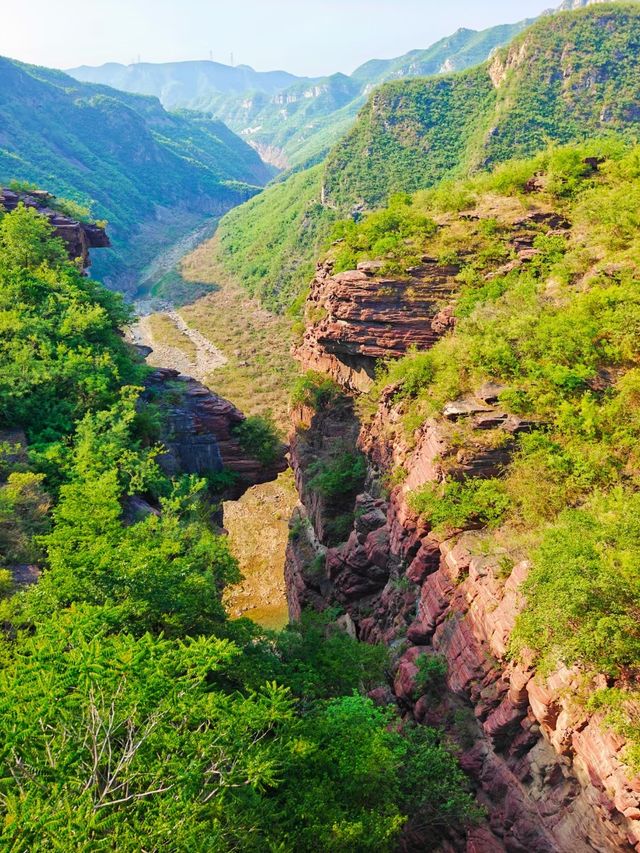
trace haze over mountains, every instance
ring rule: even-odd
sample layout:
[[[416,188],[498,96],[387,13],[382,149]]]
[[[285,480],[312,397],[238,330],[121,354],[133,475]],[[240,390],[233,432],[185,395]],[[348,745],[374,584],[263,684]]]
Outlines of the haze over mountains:
[[[167,109],[181,107],[211,112],[257,149],[264,160],[284,169],[293,166],[308,165],[319,160],[348,129],[374,87],[390,80],[443,74],[463,70],[484,61],[496,48],[506,44],[534,20],[527,19],[511,24],[499,25],[480,31],[462,28],[425,49],[416,49],[392,59],[373,59],[360,66],[350,75],[338,73],[316,78],[300,77],[282,71],[258,72],[246,64],[235,67],[209,61],[122,64],[110,63],[98,67],[83,66],[71,69],[67,72],[78,80],[108,85],[126,91],[158,96]],[[565,0],[557,11],[580,8],[602,0]]]
[[[232,67],[206,61],[153,64],[141,63],[127,66],[111,63],[97,67],[70,68],[69,74],[79,80],[108,85],[125,91],[156,95],[167,109],[181,107],[211,112],[258,149],[265,160],[283,168],[312,161],[319,158],[347,130],[374,87],[388,80],[445,73],[462,70],[483,61],[496,47],[506,44],[532,21],[525,20],[512,24],[501,25],[478,32],[463,28],[425,49],[418,49],[393,59],[368,61],[349,75],[339,73],[319,78],[296,77],[285,72],[257,72],[247,66]]]

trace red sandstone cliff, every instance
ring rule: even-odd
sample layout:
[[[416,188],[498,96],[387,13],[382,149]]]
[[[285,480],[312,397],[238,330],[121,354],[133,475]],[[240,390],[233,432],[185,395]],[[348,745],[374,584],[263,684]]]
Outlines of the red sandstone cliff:
[[[509,660],[508,646],[515,619],[523,604],[520,588],[529,568],[525,558],[513,566],[477,554],[474,531],[461,531],[442,541],[407,507],[407,493],[448,473],[494,476],[509,458],[515,434],[537,426],[501,412],[497,404],[498,388],[486,386],[463,400],[452,401],[439,417],[426,421],[409,443],[400,427],[402,411],[387,388],[371,421],[361,428],[353,414],[345,421],[346,402],[317,412],[298,410],[293,415],[305,425],[292,440],[292,464],[304,506],[292,530],[286,569],[291,616],[297,618],[304,607],[343,606],[348,627],[362,640],[389,644],[395,659],[393,693],[402,713],[424,723],[444,724],[461,745],[463,762],[488,810],[488,827],[472,832],[461,850],[523,853],[640,850],[640,779],[633,778],[622,759],[625,742],[606,727],[598,714],[589,714],[575,696],[586,687],[580,671],[562,669],[543,679],[532,667]],[[302,365],[331,375],[349,394],[370,387],[377,358],[399,356],[413,345],[425,348],[448,328],[455,291],[452,272],[427,263],[410,281],[380,279],[374,266],[333,276],[329,267],[320,267],[311,291],[308,329],[296,355]],[[308,488],[308,466],[339,433],[365,452],[368,464],[367,490],[355,499],[353,528],[345,544],[329,548],[323,508]],[[418,659],[425,654],[441,654],[447,661],[447,693],[438,707],[417,689]],[[409,475],[385,497],[380,480],[401,466]],[[463,423],[469,437],[461,452],[448,439],[454,422]],[[490,447],[482,440],[487,429],[502,431],[505,439]],[[534,250],[524,240],[513,263],[526,263]],[[549,220],[549,228],[563,227],[563,222]]]

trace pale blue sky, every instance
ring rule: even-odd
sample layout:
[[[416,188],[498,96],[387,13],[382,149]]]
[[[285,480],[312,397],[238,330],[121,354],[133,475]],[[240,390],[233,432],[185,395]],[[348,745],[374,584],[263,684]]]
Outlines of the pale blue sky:
[[[0,54],[32,63],[60,68],[113,61],[128,63],[140,56],[147,62],[209,58],[228,63],[232,51],[236,62],[247,63],[259,70],[284,69],[298,74],[319,75],[342,71],[348,73],[367,59],[393,57],[414,48],[423,48],[462,26],[477,29],[534,16],[555,3],[551,0],[0,0]]]

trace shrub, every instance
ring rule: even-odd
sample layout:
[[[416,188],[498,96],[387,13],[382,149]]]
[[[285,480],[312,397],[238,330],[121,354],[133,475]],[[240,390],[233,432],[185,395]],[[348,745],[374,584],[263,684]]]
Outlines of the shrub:
[[[447,661],[442,655],[426,653],[417,658],[418,673],[415,678],[415,697],[426,696],[434,700],[440,699],[446,686],[446,680],[448,669]]]
[[[517,653],[526,646],[536,651],[543,669],[551,669],[559,662],[570,666],[576,663],[586,664],[614,676],[637,666],[640,659],[640,626],[637,609],[640,598],[640,578],[636,569],[640,548],[640,495],[616,487],[610,494],[596,494],[583,509],[566,509],[545,534],[539,547],[533,555],[533,565],[523,589],[527,599],[527,608],[518,619],[513,636],[513,648]]]
[[[426,518],[437,532],[446,532],[473,527],[495,526],[500,522],[511,503],[503,482],[497,479],[467,479],[462,482],[450,481],[443,484],[429,483],[411,495],[409,500],[411,508]]]
[[[305,405],[319,411],[325,408],[337,397],[341,394],[341,389],[332,379],[325,375],[314,371],[308,371],[304,374],[297,377],[293,385],[291,396],[292,405]]]
[[[311,478],[308,485],[310,489],[318,493],[328,501],[343,499],[361,488],[366,474],[366,467],[363,455],[356,452],[346,451],[328,461],[319,461],[310,466],[309,471]]]
[[[243,450],[266,466],[275,463],[282,453],[282,445],[278,431],[271,417],[255,415],[245,418],[232,432],[239,442]]]

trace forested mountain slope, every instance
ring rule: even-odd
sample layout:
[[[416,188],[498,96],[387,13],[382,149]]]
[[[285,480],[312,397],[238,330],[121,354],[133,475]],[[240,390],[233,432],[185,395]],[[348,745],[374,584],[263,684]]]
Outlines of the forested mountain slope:
[[[109,220],[114,251],[109,259],[96,258],[96,268],[114,286],[126,288],[135,281],[135,275],[159,244],[166,244],[167,234],[177,236],[213,215],[219,215],[250,196],[269,179],[271,172],[250,147],[220,122],[194,112],[167,113],[156,98],[126,94],[106,87],[81,84],[63,73],[0,58],[0,183],[6,184],[13,180],[31,182],[87,207],[96,218]],[[146,228],[144,243],[135,239],[142,228]]]
[[[373,94],[351,132],[331,153],[326,166],[326,189],[329,202],[341,205],[360,201],[370,205],[381,202],[392,191],[413,190],[433,183],[450,173],[461,173],[486,166],[511,156],[525,156],[543,148],[549,141],[564,142],[597,133],[634,132],[639,122],[640,72],[637,61],[640,44],[640,7],[636,4],[610,4],[542,18],[484,65],[465,73],[426,81],[408,81],[384,85]]]
[[[306,283],[296,270],[307,272],[313,256],[309,250],[328,234],[331,221],[338,215],[378,206],[392,193],[431,186],[446,178],[485,168],[510,157],[531,154],[551,143],[582,139],[589,135],[634,134],[640,126],[640,74],[637,58],[640,51],[640,8],[637,3],[595,4],[586,9],[543,17],[482,66],[458,74],[388,83],[374,91],[350,133],[334,147],[324,164],[305,182],[303,191],[291,193],[287,222],[296,221],[301,249],[282,266],[274,268],[274,247],[286,237],[274,222],[269,242],[252,241],[252,234],[260,234],[269,216],[269,199],[274,193],[285,194],[288,181],[302,183],[299,175],[289,179],[281,186],[268,189],[260,200],[241,207],[221,223],[213,250],[222,266],[253,289],[265,291],[272,306],[281,307]],[[243,251],[242,246],[251,244],[251,252]]]

